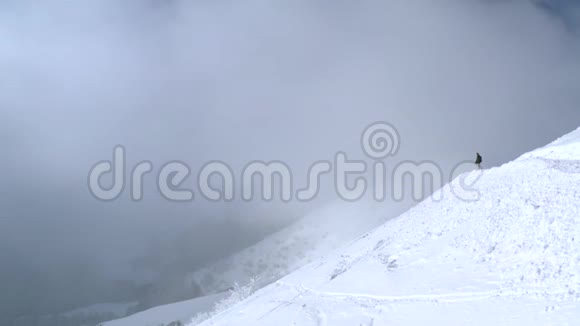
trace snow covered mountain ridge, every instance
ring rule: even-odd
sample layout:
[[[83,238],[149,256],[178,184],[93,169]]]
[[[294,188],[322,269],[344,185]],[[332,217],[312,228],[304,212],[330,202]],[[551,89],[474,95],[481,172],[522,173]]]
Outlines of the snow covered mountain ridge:
[[[383,211],[365,204],[347,203],[336,203],[313,212],[286,228],[269,236],[255,245],[249,247],[231,256],[211,264],[192,273],[189,281],[198,285],[204,295],[209,295],[229,289],[235,284],[245,285],[252,280],[258,280],[260,284],[268,284],[290,273],[329,252],[349,242],[368,231],[384,223],[386,219]],[[362,211],[364,216],[359,218]]]
[[[314,211],[290,226],[269,236],[265,239],[231,256],[210,264],[191,273],[183,283],[184,287],[198,288],[204,296],[194,299],[157,307],[123,318],[107,322],[102,325],[137,326],[153,326],[166,325],[176,321],[185,322],[199,314],[207,314],[214,310],[214,305],[223,305],[223,303],[235,301],[235,297],[229,298],[230,291],[237,283],[241,288],[252,282],[252,289],[262,287],[273,282],[358,237],[385,222],[386,218],[384,204],[381,208],[362,203],[336,203]]]
[[[482,197],[476,202],[463,201],[450,194],[453,185],[447,185],[440,190],[444,199],[440,202],[426,200],[398,218],[391,220],[354,242],[266,287],[241,303],[206,321],[201,325],[422,325],[427,324],[468,325],[575,325],[580,323],[580,134],[580,128],[547,146],[523,155],[515,161],[485,171],[476,186]]]

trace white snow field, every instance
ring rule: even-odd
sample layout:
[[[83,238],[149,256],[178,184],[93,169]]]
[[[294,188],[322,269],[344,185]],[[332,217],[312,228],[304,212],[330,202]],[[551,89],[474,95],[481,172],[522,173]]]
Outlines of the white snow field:
[[[338,248],[386,221],[384,207],[380,211],[377,206],[366,203],[336,203],[315,211],[288,227],[271,235],[258,243],[231,256],[193,272],[184,283],[185,286],[194,282],[200,287],[205,296],[199,298],[153,308],[127,317],[103,323],[103,326],[155,326],[166,325],[175,321],[187,322],[199,314],[211,313],[217,304],[229,295],[229,290],[236,284],[243,286],[254,280],[255,286],[260,287],[273,282],[331,251]],[[362,213],[362,218],[357,218]]]
[[[383,208],[379,209],[378,205],[369,205],[369,203],[334,203],[312,212],[288,227],[269,236],[260,242],[224,259],[218,261],[196,271],[191,274],[188,282],[195,282],[205,295],[221,292],[231,288],[235,284],[245,285],[253,279],[258,281],[258,286],[271,283],[324,255],[348,243],[354,239],[385,222],[387,215]]]
[[[428,199],[402,215],[385,223],[373,231],[258,291],[247,299],[205,321],[200,325],[313,325],[317,326],[406,325],[580,325],[580,129],[547,146],[529,153],[510,163],[484,171],[475,185],[481,196],[476,202],[458,199],[452,192],[462,179],[476,177],[477,171],[465,174],[440,190],[443,199],[438,202]]]
[[[176,303],[155,307],[145,311],[123,318],[103,323],[102,326],[152,326],[167,325],[173,322],[179,321],[183,324],[199,313],[204,313],[213,309],[214,304],[225,297],[227,293],[222,293],[213,295]]]

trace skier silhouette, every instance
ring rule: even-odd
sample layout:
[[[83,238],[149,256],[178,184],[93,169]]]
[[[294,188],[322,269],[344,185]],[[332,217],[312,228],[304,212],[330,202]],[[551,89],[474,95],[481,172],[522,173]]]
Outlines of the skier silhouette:
[[[476,153],[476,157],[475,164],[477,165],[478,169],[481,169],[482,157],[479,153]]]

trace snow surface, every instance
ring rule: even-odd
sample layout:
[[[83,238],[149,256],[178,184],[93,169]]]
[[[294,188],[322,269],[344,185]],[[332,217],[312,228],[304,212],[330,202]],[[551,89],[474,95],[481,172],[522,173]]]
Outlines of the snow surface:
[[[160,306],[123,318],[103,323],[102,326],[153,326],[166,325],[178,321],[184,324],[188,322],[194,317],[200,313],[211,311],[216,303],[226,297],[226,292],[176,303]]]
[[[441,201],[426,200],[401,216],[387,222],[370,233],[260,290],[246,300],[218,314],[200,325],[370,325],[580,325],[580,129],[547,146],[531,152],[508,164],[484,171],[476,186],[481,196],[476,202],[458,199],[452,190],[465,178],[474,178],[478,171],[464,174],[440,190]]]
[[[235,284],[242,286],[254,280],[259,287],[269,284],[358,237],[368,231],[381,224],[386,220],[384,208],[379,210],[377,206],[366,203],[335,203],[315,211],[288,227],[269,236],[260,242],[233,255],[193,272],[185,283],[189,284],[196,283],[205,295],[200,298],[153,308],[128,317],[105,323],[102,326],[131,326],[166,325],[173,321],[187,322],[197,315],[211,313],[214,309],[216,304],[226,297]]]
[[[261,285],[269,284],[351,241],[385,222],[388,215],[384,210],[368,203],[334,203],[311,213],[287,228],[271,235],[264,240],[235,254],[196,271],[190,275],[188,282],[197,284],[205,295],[221,292],[232,288],[234,284],[245,285],[255,278]]]

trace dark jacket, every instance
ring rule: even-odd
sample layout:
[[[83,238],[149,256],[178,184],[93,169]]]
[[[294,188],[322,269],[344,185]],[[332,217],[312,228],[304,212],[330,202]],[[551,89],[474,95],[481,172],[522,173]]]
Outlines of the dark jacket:
[[[482,158],[480,154],[478,153],[476,153],[477,156],[476,157],[475,164],[481,164],[482,162]]]

